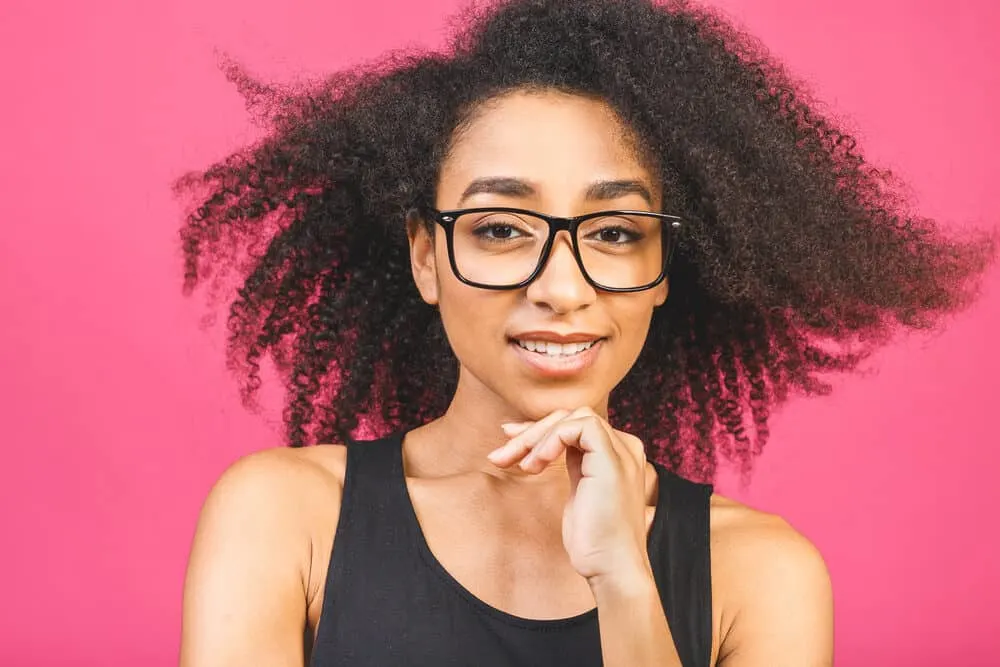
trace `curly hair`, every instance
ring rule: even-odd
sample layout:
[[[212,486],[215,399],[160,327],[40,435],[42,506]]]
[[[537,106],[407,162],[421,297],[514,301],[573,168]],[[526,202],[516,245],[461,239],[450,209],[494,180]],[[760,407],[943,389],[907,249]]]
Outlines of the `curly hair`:
[[[176,183],[177,193],[193,200],[181,232],[185,262],[185,293],[227,274],[239,278],[228,312],[228,358],[250,408],[261,384],[261,364],[268,355],[287,387],[284,420],[288,445],[349,440],[362,428],[378,433],[414,427],[444,413],[457,384],[458,368],[436,310],[421,300],[411,277],[405,219],[410,210],[433,203],[438,173],[453,141],[483,102],[511,89],[553,89],[603,100],[617,112],[660,168],[670,212],[686,219],[671,268],[669,299],[654,314],[647,341],[633,369],[612,393],[609,412],[617,427],[643,438],[651,457],[693,479],[712,481],[723,458],[748,475],[769,434],[768,417],[791,393],[822,394],[831,389],[824,373],[849,371],[900,328],[925,329],[969,303],[996,247],[992,236],[948,237],[934,221],[912,213],[893,176],[866,163],[852,137],[835,125],[759,44],[713,12],[678,1],[657,4],[647,0],[518,0],[474,6],[460,16],[453,39],[442,52],[401,52],[318,81],[281,86],[262,83],[229,61],[224,67],[266,129],[263,139]]]

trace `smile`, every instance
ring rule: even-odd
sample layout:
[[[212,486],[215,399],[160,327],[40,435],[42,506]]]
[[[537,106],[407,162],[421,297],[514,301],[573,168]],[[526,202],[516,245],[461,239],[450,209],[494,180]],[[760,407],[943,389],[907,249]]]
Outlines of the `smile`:
[[[606,339],[601,337],[588,337],[583,339],[558,342],[528,338],[511,338],[508,343],[522,363],[522,367],[535,376],[552,379],[572,379],[594,365]]]
[[[557,343],[544,341],[530,340],[521,340],[515,339],[514,342],[521,348],[532,352],[550,357],[567,357],[579,354],[593,347],[598,341],[598,339],[585,342],[565,343]]]

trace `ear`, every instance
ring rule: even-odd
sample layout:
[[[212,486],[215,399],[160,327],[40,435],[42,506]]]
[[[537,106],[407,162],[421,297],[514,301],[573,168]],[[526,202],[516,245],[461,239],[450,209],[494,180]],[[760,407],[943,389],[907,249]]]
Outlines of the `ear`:
[[[654,288],[654,306],[657,307],[662,306],[666,301],[669,291],[669,282],[666,277],[661,283]]]
[[[435,236],[429,229],[419,212],[414,208],[407,213],[406,222],[410,250],[411,268],[414,280],[417,288],[425,302],[433,306],[437,306],[439,298],[436,261],[435,254]]]

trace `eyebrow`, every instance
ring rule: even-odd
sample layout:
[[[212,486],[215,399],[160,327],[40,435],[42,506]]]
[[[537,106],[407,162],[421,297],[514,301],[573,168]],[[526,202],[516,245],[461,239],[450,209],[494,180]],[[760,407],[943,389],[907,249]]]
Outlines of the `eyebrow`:
[[[463,192],[458,203],[459,207],[468,198],[477,194],[494,194],[506,196],[524,198],[537,194],[537,190],[530,183],[520,179],[511,177],[486,177],[473,180]],[[586,190],[585,198],[590,201],[612,200],[631,194],[636,194],[643,198],[651,208],[654,204],[650,190],[641,181],[626,179],[620,180],[602,180],[591,183]]]

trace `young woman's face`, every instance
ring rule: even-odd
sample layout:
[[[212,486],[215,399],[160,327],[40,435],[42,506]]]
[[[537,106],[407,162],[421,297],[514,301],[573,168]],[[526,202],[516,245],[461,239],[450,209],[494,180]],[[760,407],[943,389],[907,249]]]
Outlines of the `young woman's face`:
[[[596,289],[587,282],[574,257],[569,232],[559,231],[544,269],[529,286],[509,291],[493,291],[470,286],[460,281],[451,269],[444,230],[437,226],[433,240],[417,226],[411,229],[412,256],[415,279],[425,300],[438,305],[447,335],[461,366],[460,386],[485,398],[498,397],[513,412],[535,420],[557,409],[588,407],[605,412],[609,393],[634,363],[644,343],[654,308],[667,298],[666,281],[641,293],[613,293]],[[461,133],[443,165],[438,186],[436,206],[439,210],[491,207],[513,207],[563,217],[617,209],[661,212],[659,183],[635,152],[630,134],[607,105],[591,99],[555,92],[517,91],[488,102]],[[503,218],[500,224],[477,235],[478,244],[528,243],[527,230],[502,226]],[[500,269],[470,254],[464,257],[463,275],[478,272],[486,279],[500,274]],[[483,245],[486,253],[494,253],[494,247]]]

